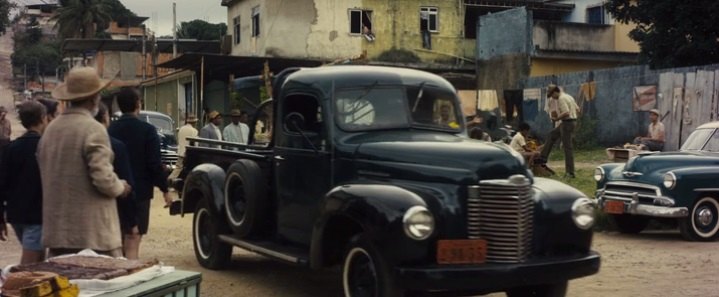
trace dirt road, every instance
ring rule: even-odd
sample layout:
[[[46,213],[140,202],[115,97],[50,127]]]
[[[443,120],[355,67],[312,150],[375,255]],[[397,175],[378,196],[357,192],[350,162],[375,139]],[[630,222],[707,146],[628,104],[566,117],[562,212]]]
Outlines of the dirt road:
[[[676,231],[665,231],[629,236],[612,233],[598,233],[595,237],[594,249],[602,254],[602,267],[599,274],[570,282],[569,296],[719,296],[719,242],[707,243],[685,242]],[[150,233],[144,240],[141,253],[143,257],[156,258],[179,269],[199,271],[203,274],[202,288],[203,296],[278,296],[289,297],[342,296],[338,270],[328,270],[316,272],[286,265],[235,248],[231,267],[224,271],[212,271],[201,268],[196,262],[191,241],[191,215],[184,218],[169,216],[158,197],[153,203]],[[19,247],[15,238],[8,242],[0,242],[0,266],[19,260]],[[503,296],[503,294],[493,294],[490,296]]]

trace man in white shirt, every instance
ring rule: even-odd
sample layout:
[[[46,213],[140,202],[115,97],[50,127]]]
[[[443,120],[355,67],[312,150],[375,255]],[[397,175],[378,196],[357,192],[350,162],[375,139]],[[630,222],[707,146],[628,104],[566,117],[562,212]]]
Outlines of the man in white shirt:
[[[245,123],[247,120],[247,116],[246,112],[242,112],[239,110],[235,109],[231,111],[231,118],[232,122],[224,128],[223,133],[223,137],[225,141],[246,144],[248,143],[249,127]]]
[[[178,159],[175,168],[167,179],[171,181],[178,177],[183,167],[183,162],[187,146],[189,142],[187,138],[198,137],[198,130],[194,126],[197,121],[197,117],[194,115],[189,115],[186,120],[186,124],[179,129],[178,134],[178,147],[177,151],[178,155]]]
[[[514,150],[520,153],[525,159],[530,168],[532,165],[535,158],[539,156],[539,152],[533,150],[527,145],[526,138],[529,134],[531,127],[526,123],[520,123],[518,133],[515,134],[510,143],[510,147]]]
[[[548,100],[556,100],[556,110],[551,112],[551,118],[553,122],[560,121],[560,124],[550,132],[549,138],[543,147],[541,154],[542,160],[547,160],[556,141],[561,139],[565,157],[565,177],[571,178],[575,178],[575,173],[573,153],[573,135],[578,114],[579,108],[573,97],[561,91],[558,86],[552,84],[548,86],[547,93]]]
[[[648,137],[638,137],[634,139],[634,144],[638,145],[640,149],[644,150],[657,151],[662,151],[664,146],[665,138],[665,128],[663,124],[659,119],[660,113],[658,109],[653,109],[649,111],[650,117],[651,122],[648,127]]]
[[[219,127],[222,122],[222,117],[219,112],[215,111],[211,111],[209,114],[208,119],[210,122],[201,129],[199,135],[200,138],[203,138],[215,140],[219,140],[219,141],[223,140],[221,131]],[[217,145],[205,145],[201,144],[201,146],[208,146],[218,148],[221,146]]]

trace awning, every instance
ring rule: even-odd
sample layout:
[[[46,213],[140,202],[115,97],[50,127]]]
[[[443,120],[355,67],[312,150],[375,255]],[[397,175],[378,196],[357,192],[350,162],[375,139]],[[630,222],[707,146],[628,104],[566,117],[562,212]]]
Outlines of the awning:
[[[267,62],[271,71],[277,73],[285,69],[293,67],[316,67],[325,63],[323,61],[303,59],[280,58],[274,57],[240,56],[200,53],[186,53],[172,60],[159,64],[158,67],[176,69],[185,69],[199,71],[203,57],[204,58],[205,70],[210,76],[227,78],[231,74],[237,77],[260,75],[264,68],[264,63]]]

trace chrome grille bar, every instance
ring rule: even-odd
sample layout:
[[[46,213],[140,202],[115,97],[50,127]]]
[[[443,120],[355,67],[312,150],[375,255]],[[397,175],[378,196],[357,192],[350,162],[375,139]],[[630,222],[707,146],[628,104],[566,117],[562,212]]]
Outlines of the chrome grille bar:
[[[488,241],[487,262],[492,263],[517,263],[525,261],[531,253],[531,245],[533,225],[534,202],[532,198],[531,185],[526,177],[518,175],[505,180],[491,180],[483,181],[478,185],[468,187],[467,207],[468,237],[472,239],[484,239]]]

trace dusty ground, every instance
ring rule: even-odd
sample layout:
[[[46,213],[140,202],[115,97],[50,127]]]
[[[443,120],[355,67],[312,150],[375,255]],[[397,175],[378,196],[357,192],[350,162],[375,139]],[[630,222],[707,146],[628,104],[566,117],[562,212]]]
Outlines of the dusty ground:
[[[614,233],[596,233],[594,248],[602,254],[603,260],[600,274],[571,282],[569,296],[719,296],[719,242],[707,243],[684,242],[677,231],[647,233],[634,236],[627,236]],[[231,267],[224,271],[212,271],[200,268],[195,259],[191,239],[191,215],[183,218],[169,216],[158,197],[153,203],[150,231],[142,246],[141,256],[147,258],[156,258],[179,269],[203,272],[202,296],[284,296],[289,297],[342,296],[339,273],[335,270],[315,272],[278,263],[256,255],[235,249]],[[9,56],[11,52],[11,39],[7,35],[0,38],[0,104],[11,107],[12,93],[7,89],[9,73]],[[12,232],[9,242],[0,242],[0,267],[14,263],[19,259],[20,248]],[[23,129],[15,123],[14,136],[20,135]]]

